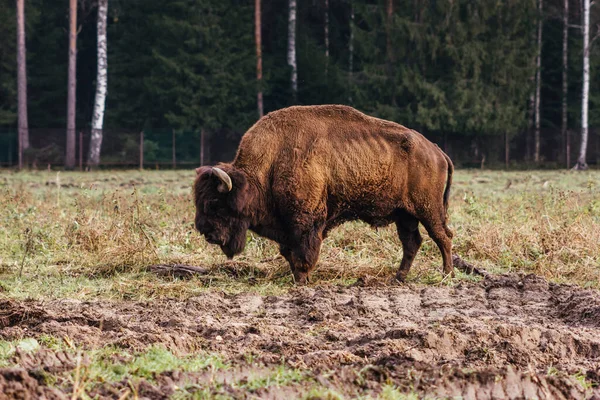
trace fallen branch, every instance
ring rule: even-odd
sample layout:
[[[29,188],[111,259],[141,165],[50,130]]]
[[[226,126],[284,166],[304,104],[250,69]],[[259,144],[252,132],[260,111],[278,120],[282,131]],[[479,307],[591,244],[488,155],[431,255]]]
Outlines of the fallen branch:
[[[453,266],[459,270],[465,273],[470,274],[475,274],[480,275],[487,278],[490,274],[483,269],[475,267],[474,265],[469,263],[465,261],[457,255],[453,254],[452,256]]]
[[[198,266],[193,266],[178,264],[170,265],[160,264],[158,265],[152,265],[148,267],[149,271],[161,276],[169,276],[181,278],[190,278],[195,275],[206,275],[211,271],[207,268]]]

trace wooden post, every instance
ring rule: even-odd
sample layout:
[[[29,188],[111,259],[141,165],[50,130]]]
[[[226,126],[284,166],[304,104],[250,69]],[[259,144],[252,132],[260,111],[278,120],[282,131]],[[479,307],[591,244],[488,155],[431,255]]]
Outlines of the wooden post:
[[[202,166],[204,165],[205,155],[205,133],[204,128],[201,128],[200,135],[200,166]]]
[[[566,150],[566,164],[567,168],[569,168],[571,164],[571,155],[570,136],[570,131],[567,129],[565,132],[566,147],[565,152]]]
[[[509,133],[505,132],[505,168],[508,169],[509,167],[509,158],[510,144],[508,134]]]
[[[175,132],[173,128],[172,131],[172,168],[175,169],[176,167],[176,143]]]
[[[83,155],[82,157],[83,151],[83,133],[81,130],[79,133],[79,170],[82,171],[83,169],[82,164],[83,166]]]
[[[144,158],[144,150],[143,152],[144,144],[144,133],[142,130],[140,133],[139,156],[139,169],[142,170],[143,170]]]
[[[9,134],[8,136],[9,140],[8,152],[7,157],[8,155],[8,164],[11,168],[13,166],[12,151],[13,142],[12,141],[12,135]]]
[[[21,129],[18,129],[18,138],[17,136],[18,142],[18,169],[22,171],[23,165],[23,149],[22,136]]]

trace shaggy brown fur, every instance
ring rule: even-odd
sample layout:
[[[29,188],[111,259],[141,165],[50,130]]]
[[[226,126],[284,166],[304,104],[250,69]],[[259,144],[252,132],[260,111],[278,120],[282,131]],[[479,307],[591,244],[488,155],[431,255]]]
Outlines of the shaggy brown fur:
[[[234,162],[216,165],[228,174],[232,182],[232,190],[228,192],[211,166],[198,168],[194,189],[196,208],[196,227],[210,243],[219,244],[226,255],[232,257],[244,249],[247,228],[277,242],[283,255],[289,263],[297,283],[304,284],[317,261],[321,244],[328,231],[346,221],[360,219],[376,227],[395,223],[403,248],[403,256],[397,276],[400,281],[405,279],[422,241],[417,225],[421,222],[442,252],[444,274],[452,273],[451,243],[452,233],[447,225],[448,199],[454,165],[445,153],[419,133],[398,124],[368,116],[350,107],[338,105],[318,106],[296,106],[269,113],[248,130],[242,139]]]

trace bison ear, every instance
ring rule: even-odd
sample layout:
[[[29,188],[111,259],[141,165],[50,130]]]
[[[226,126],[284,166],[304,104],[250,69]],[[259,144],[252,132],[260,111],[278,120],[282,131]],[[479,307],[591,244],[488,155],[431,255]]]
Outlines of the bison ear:
[[[207,172],[211,171],[211,167],[207,166],[203,166],[195,169],[196,175],[197,176],[199,176]]]

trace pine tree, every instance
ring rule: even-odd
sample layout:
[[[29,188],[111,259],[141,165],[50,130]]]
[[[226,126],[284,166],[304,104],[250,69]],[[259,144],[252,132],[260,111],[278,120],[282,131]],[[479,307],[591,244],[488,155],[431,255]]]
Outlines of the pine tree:
[[[164,99],[164,117],[167,122],[180,129],[195,129],[204,128],[210,131],[247,128],[256,118],[256,82],[251,78],[256,73],[252,29],[251,7],[237,7],[234,11],[218,0],[207,1],[200,4],[192,0],[179,0],[171,3],[169,7],[148,16],[162,33],[161,39],[152,45],[153,69],[147,82],[153,96]],[[172,39],[181,44],[176,47],[172,46]]]

